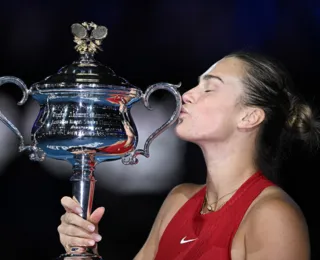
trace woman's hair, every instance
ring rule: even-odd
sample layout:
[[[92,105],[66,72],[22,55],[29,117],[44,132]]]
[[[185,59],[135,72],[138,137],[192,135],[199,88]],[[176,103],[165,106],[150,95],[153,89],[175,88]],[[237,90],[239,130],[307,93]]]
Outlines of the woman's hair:
[[[315,113],[307,103],[300,97],[294,93],[292,80],[284,67],[279,62],[256,53],[246,52],[236,52],[225,57],[239,58],[244,64],[244,68],[246,73],[243,79],[245,90],[241,101],[244,105],[260,107],[265,113],[265,119],[260,127],[256,145],[256,163],[258,168],[270,179],[277,181],[277,171],[281,157],[284,145],[291,143],[294,138],[303,141],[309,148],[318,148],[320,133],[320,124],[316,119]]]

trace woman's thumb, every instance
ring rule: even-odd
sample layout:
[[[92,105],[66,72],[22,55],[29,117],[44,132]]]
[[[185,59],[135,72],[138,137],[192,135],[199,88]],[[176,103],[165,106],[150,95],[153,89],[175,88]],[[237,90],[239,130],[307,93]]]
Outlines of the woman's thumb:
[[[96,225],[99,223],[104,214],[105,210],[105,208],[104,207],[100,207],[98,208],[93,212],[92,213],[89,219],[90,222]]]

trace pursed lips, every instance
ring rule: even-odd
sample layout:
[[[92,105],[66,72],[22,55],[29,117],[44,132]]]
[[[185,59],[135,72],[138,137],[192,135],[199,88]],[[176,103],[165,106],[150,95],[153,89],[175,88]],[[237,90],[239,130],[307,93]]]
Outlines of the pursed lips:
[[[181,113],[188,113],[187,109],[184,107],[181,108]]]
[[[184,107],[182,107],[180,112],[180,116],[182,116],[188,114],[188,112],[186,108]]]

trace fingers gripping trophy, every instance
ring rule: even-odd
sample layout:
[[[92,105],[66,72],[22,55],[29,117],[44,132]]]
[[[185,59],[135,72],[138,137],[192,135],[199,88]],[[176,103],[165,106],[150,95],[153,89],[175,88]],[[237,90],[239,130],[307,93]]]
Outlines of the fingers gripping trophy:
[[[23,91],[23,96],[18,105],[23,105],[30,96],[37,101],[40,107],[38,116],[31,130],[31,144],[26,146],[22,134],[0,111],[0,120],[20,139],[19,152],[28,151],[31,161],[43,161],[47,157],[55,159],[68,161],[72,166],[72,173],[71,177],[73,198],[81,205],[83,212],[80,216],[86,219],[90,216],[96,180],[94,174],[96,165],[102,162],[114,160],[121,160],[124,165],[133,165],[138,163],[137,156],[149,157],[149,146],[155,138],[173,124],[178,118],[181,107],[181,96],[177,89],[181,86],[167,83],[159,83],[149,86],[144,93],[123,78],[116,75],[114,71],[98,62],[94,57],[97,52],[102,50],[101,45],[103,40],[107,35],[107,27],[85,22],[73,24],[71,30],[74,36],[75,49],[79,54],[79,59],[59,70],[57,74],[52,75],[39,82],[35,83],[28,89],[21,79],[11,76],[0,77],[0,85],[8,83],[17,85]],[[161,89],[169,91],[175,98],[176,108],[169,120],[148,137],[142,149],[137,149],[138,133],[133,119],[130,112],[131,107],[140,100],[147,109],[152,109],[149,105],[149,98],[152,93]],[[88,247],[80,254],[63,254],[58,259],[103,259],[98,255],[94,254]]]

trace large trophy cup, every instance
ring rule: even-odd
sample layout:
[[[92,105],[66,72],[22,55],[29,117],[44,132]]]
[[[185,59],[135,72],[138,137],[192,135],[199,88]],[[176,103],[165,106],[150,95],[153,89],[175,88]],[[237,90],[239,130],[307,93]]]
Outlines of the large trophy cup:
[[[22,89],[23,97],[18,104],[23,105],[31,95],[40,105],[39,113],[31,131],[31,145],[25,145],[23,137],[17,128],[0,112],[0,120],[14,132],[20,139],[19,152],[28,151],[30,159],[34,161],[42,161],[47,157],[59,160],[65,160],[71,163],[73,171],[71,178],[73,198],[79,202],[83,210],[81,217],[86,219],[91,213],[95,184],[94,170],[96,165],[102,162],[121,159],[123,164],[132,165],[138,162],[137,156],[142,155],[149,158],[149,146],[153,140],[175,122],[178,118],[181,107],[181,96],[177,89],[180,86],[167,83],[159,83],[149,86],[144,93],[124,79],[118,76],[109,68],[96,61],[94,57],[95,53],[101,49],[102,40],[107,36],[107,28],[93,23],[72,24],[71,29],[74,36],[75,48],[80,55],[79,59],[71,64],[60,69],[57,74],[52,75],[39,82],[33,84],[29,90],[21,79],[10,76],[0,77],[0,85],[7,83],[15,84]],[[176,102],[176,108],[171,118],[147,138],[143,149],[137,149],[138,135],[130,110],[135,103],[142,100],[146,108],[150,109],[149,102],[149,97],[155,90],[165,89],[173,94]],[[84,253],[69,253],[61,255],[59,259],[102,259],[99,255],[94,254],[90,248],[85,248]]]

